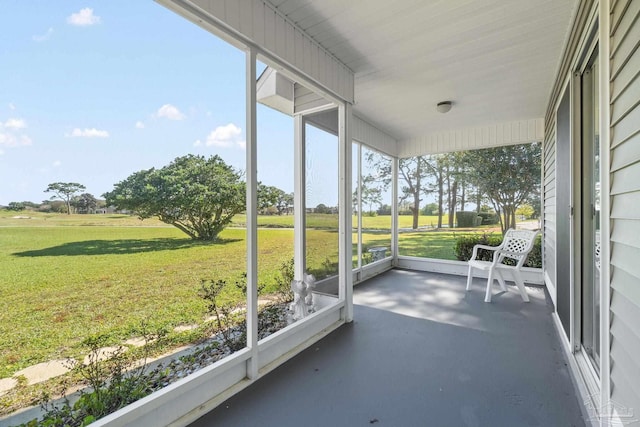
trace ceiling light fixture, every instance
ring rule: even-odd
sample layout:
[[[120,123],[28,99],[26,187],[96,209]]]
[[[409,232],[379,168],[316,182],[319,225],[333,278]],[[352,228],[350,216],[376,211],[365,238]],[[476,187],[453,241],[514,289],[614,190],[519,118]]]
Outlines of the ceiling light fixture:
[[[436,108],[438,112],[442,113],[446,113],[450,111],[452,107],[452,102],[450,101],[444,101],[438,103]]]

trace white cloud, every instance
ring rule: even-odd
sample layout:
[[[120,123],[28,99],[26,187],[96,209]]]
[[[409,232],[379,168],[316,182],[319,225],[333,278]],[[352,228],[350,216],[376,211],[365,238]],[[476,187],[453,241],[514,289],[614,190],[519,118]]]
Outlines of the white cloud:
[[[143,122],[142,121],[138,121],[135,123],[135,127],[138,129],[142,129],[146,127],[145,126]]]
[[[70,137],[103,138],[109,137],[108,131],[104,130],[99,130],[95,128],[88,128],[82,129],[78,128],[74,128],[72,132],[64,135]]]
[[[178,108],[170,104],[165,104],[158,109],[156,116],[162,118],[166,118],[170,120],[183,120],[186,116],[180,112]]]
[[[10,118],[4,123],[4,127],[8,129],[15,129],[15,130],[19,129],[23,129],[27,127],[26,122],[22,119]]]
[[[218,127],[207,136],[206,141],[206,146],[212,146],[226,148],[237,146],[244,149],[246,145],[245,141],[241,137],[242,131],[239,127],[232,123],[226,124],[228,125]]]
[[[101,21],[100,17],[93,14],[93,9],[89,8],[82,8],[79,12],[71,14],[67,19],[67,22],[72,25],[79,26],[89,26],[97,24]]]
[[[52,164],[53,167],[60,167],[62,164],[63,163],[59,160],[55,160]]]
[[[33,34],[32,39],[37,42],[43,42],[51,38],[52,35],[54,31],[52,27],[50,27],[44,34],[38,35],[34,35]]]
[[[0,145],[7,147],[11,147],[32,145],[32,140],[28,136],[24,135],[16,135],[12,133],[6,133],[0,132]]]
[[[195,141],[193,145],[195,147],[203,146],[202,145],[202,141],[199,139]]]
[[[0,156],[4,154],[4,152],[1,148],[0,151]]]
[[[16,108],[14,104],[13,103],[9,103],[8,105],[10,109],[11,110],[15,110]]]

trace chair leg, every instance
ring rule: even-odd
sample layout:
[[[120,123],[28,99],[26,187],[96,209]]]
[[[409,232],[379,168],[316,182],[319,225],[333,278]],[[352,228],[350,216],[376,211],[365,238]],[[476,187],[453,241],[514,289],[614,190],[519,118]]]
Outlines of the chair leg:
[[[502,291],[507,292],[506,284],[504,278],[499,270],[496,270],[495,273],[497,279],[499,283],[502,290]]]
[[[517,286],[520,292],[522,298],[524,302],[529,302],[529,298],[524,285],[524,282],[521,275],[519,271],[515,270],[512,272]]]
[[[469,266],[468,277],[466,287],[466,291],[469,291],[471,287],[471,283],[473,278],[473,268],[471,265]]]
[[[494,270],[490,268],[488,278],[485,298],[484,302],[490,303],[491,301],[491,288],[493,280]]]

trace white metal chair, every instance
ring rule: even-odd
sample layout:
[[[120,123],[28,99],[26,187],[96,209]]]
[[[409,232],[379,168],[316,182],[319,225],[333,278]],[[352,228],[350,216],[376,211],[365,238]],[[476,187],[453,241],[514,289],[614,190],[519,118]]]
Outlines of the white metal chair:
[[[491,302],[491,289],[494,278],[497,279],[503,291],[507,291],[502,272],[506,271],[510,272],[519,291],[524,301],[529,303],[529,300],[520,271],[525,261],[528,254],[534,246],[534,241],[539,232],[527,230],[517,230],[509,229],[506,233],[501,244],[497,246],[475,245],[473,250],[473,254],[469,262],[469,269],[466,290],[469,291],[472,283],[474,269],[488,271],[488,278],[485,298],[485,302]],[[475,260],[479,249],[494,251],[492,261]],[[513,266],[502,263],[505,258],[510,258],[516,261],[516,265]]]

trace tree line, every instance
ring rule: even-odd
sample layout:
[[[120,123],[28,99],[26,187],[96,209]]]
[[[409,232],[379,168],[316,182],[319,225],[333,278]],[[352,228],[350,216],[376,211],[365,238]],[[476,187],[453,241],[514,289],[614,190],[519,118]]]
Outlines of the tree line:
[[[413,217],[412,228],[417,230],[423,196],[431,195],[435,197],[435,211],[438,217],[437,228],[443,228],[443,213],[448,212],[448,226],[453,227],[457,211],[465,211],[470,202],[475,204],[477,212],[481,210],[483,203],[490,203],[499,217],[503,233],[516,225],[516,212],[520,206],[527,204],[539,211],[540,201],[539,197],[540,182],[541,152],[540,143],[533,143],[434,155],[418,156],[399,160],[398,175],[399,204],[407,206]],[[361,200],[363,205],[371,207],[381,203],[382,193],[389,190],[392,178],[391,161],[386,156],[370,150],[364,158],[372,171],[361,179]]]
[[[195,240],[216,240],[220,232],[231,223],[233,217],[246,210],[246,186],[243,173],[228,165],[217,155],[208,158],[189,154],[175,159],[164,167],[138,171],[114,185],[113,190],[103,194],[104,203],[87,192],[83,184],[72,182],[57,182],[49,184],[44,191],[53,194],[51,198],[63,201],[67,215],[74,211],[81,213],[93,213],[98,206],[113,206],[116,210],[135,213],[141,219],[154,217],[181,230]],[[437,227],[442,228],[443,212],[448,211],[449,227],[453,227],[457,210],[464,211],[471,200],[475,203],[479,212],[482,202],[490,202],[499,216],[503,232],[515,226],[516,210],[528,200],[534,206],[540,206],[533,199],[537,195],[540,184],[540,144],[522,145],[399,159],[399,206],[406,205],[413,216],[412,228],[417,229],[422,199],[425,195],[436,195]],[[360,178],[361,203],[372,209],[373,205],[381,205],[382,193],[388,191],[392,179],[391,160],[378,153],[371,151],[364,157],[372,172]],[[291,212],[294,194],[260,183],[257,190],[258,210],[262,213],[286,214]],[[8,209],[21,210],[26,202],[11,202]],[[333,213],[333,208],[318,204],[317,212]],[[354,206],[357,206],[357,192],[354,192]]]

